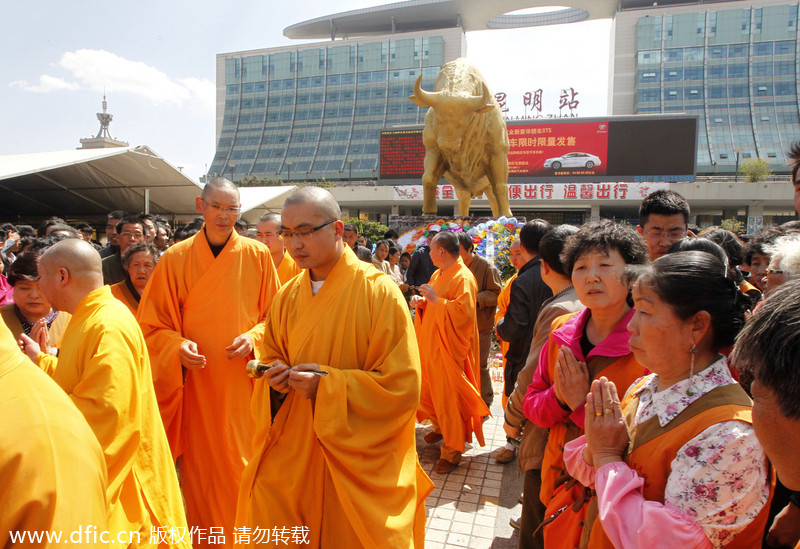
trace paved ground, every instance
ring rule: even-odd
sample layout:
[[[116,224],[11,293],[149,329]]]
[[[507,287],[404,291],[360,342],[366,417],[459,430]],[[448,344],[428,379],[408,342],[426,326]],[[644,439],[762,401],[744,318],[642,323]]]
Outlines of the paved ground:
[[[518,545],[518,532],[509,525],[509,518],[520,516],[521,506],[518,500],[522,490],[523,478],[519,472],[516,461],[505,465],[498,464],[488,454],[506,443],[501,402],[502,383],[494,381],[493,385],[495,393],[495,399],[491,409],[493,416],[483,424],[486,446],[478,447],[476,442],[464,453],[460,465],[451,473],[443,476],[432,471],[439,456],[439,443],[430,446],[423,441],[423,436],[431,430],[431,426],[417,425],[417,447],[421,464],[436,486],[427,501],[426,549],[458,548],[483,549],[516,549]]]

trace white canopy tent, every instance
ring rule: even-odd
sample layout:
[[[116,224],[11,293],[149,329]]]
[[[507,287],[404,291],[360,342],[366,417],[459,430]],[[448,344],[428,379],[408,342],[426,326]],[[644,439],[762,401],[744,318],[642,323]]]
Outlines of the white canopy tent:
[[[250,225],[255,225],[260,217],[266,213],[279,212],[282,208],[283,203],[286,197],[297,186],[266,186],[264,187],[240,187],[240,194],[242,206],[241,218]]]
[[[87,219],[104,217],[110,211],[120,209],[133,213],[142,211],[172,217],[195,215],[195,197],[199,195],[200,186],[146,146],[100,149],[83,149],[16,155],[0,155],[0,219],[12,221],[17,219],[34,220],[55,215],[66,218],[83,218]]]

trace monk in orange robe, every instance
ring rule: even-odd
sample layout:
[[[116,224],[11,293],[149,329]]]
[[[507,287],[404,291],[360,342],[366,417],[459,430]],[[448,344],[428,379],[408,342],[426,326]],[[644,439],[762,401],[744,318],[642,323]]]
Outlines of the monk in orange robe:
[[[435,429],[424,438],[429,444],[443,439],[440,458],[435,467],[437,473],[447,474],[459,464],[466,442],[471,441],[473,432],[483,446],[482,418],[489,415],[489,410],[478,391],[480,362],[478,333],[476,316],[477,284],[473,275],[460,258],[458,238],[452,233],[444,232],[435,235],[430,247],[430,257],[437,268],[428,284],[419,287],[420,295],[413,298],[411,305],[416,307],[415,326],[419,344],[423,375],[422,390],[417,416],[420,421],[429,417]]]
[[[2,489],[2,512],[0,516],[0,547],[57,547],[59,543],[35,542],[29,538],[21,539],[17,536],[35,532],[62,532],[62,542],[75,530],[93,525],[98,533],[107,529],[106,491],[107,480],[105,463],[100,445],[85,419],[63,391],[22,353],[8,328],[0,321],[0,419],[0,485]],[[82,546],[108,546],[103,544],[86,543]]]
[[[178,462],[189,524],[208,534],[213,527],[215,535],[225,535],[230,545],[242,470],[250,457],[255,424],[248,410],[254,382],[246,375],[245,365],[263,336],[263,321],[279,284],[268,249],[260,242],[239,236],[233,228],[241,206],[237,187],[227,179],[217,178],[209,181],[196,201],[197,211],[204,216],[204,226],[196,235],[169,248],[160,259],[139,304],[138,317],[151,355],[154,382],[162,417],[174,456]],[[212,540],[195,538],[195,547],[201,547]]]
[[[270,252],[281,285],[285,284],[295,276],[301,272],[302,270],[285,250],[283,239],[280,235],[281,217],[279,214],[272,213],[261,216],[257,224],[257,228],[256,239],[266,245]]]
[[[178,481],[157,405],[146,345],[140,327],[125,305],[112,296],[108,286],[104,286],[100,257],[89,243],[76,239],[66,239],[52,246],[42,256],[39,267],[41,291],[53,306],[72,314],[58,358],[39,352],[38,344],[23,334],[24,350],[52,374],[53,379],[67,394],[86,419],[103,451],[108,475],[107,499],[109,539],[130,541],[130,547],[155,547],[151,536],[160,530],[166,534],[174,529],[188,529]],[[166,540],[165,547],[191,548],[187,537]],[[47,365],[58,360],[54,368]]]
[[[237,528],[245,532],[282,526],[304,539],[303,547],[408,549],[423,546],[425,517],[424,501],[433,486],[419,465],[416,452],[414,415],[420,392],[419,354],[405,301],[397,285],[367,262],[361,262],[342,240],[344,227],[339,207],[330,193],[320,188],[304,187],[289,195],[282,211],[281,229],[289,252],[304,271],[282,287],[275,299],[266,322],[263,361],[271,366],[257,382],[251,408],[258,423],[254,454],[243,475],[237,514]],[[282,547],[271,537],[264,546],[254,537],[249,540],[259,546]]]

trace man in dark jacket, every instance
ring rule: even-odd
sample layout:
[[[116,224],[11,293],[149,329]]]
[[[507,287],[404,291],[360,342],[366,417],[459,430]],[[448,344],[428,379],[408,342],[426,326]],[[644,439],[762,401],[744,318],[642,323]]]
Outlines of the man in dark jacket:
[[[539,255],[539,244],[541,239],[552,227],[548,222],[541,220],[534,220],[525,224],[520,231],[520,249],[525,263],[512,284],[510,300],[506,315],[496,324],[497,336],[510,344],[506,357],[505,382],[504,393],[506,397],[511,396],[519,371],[524,367],[532,339],[533,329],[542,303],[552,296],[552,292],[541,278],[541,261]]]

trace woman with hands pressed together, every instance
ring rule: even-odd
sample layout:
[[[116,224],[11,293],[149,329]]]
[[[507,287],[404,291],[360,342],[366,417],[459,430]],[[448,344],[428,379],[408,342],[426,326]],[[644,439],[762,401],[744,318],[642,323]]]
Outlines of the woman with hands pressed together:
[[[587,519],[586,547],[631,549],[663,547],[702,548],[760,548],[771,495],[769,465],[751,427],[751,400],[731,376],[720,349],[732,344],[744,321],[746,298],[740,294],[734,282],[725,278],[722,262],[708,253],[693,251],[676,253],[659,258],[640,273],[632,289],[635,312],[629,324],[631,349],[639,362],[653,373],[633,383],[620,403],[616,384],[603,377],[593,382],[585,404],[585,435],[565,445],[565,459],[569,473],[585,486],[594,486],[597,495],[591,505],[600,520]]]
[[[540,352],[538,367],[524,399],[523,408],[526,417],[538,426],[550,429],[542,465],[542,484],[540,499],[547,508],[543,524],[545,546],[549,549],[561,547],[573,548],[579,544],[589,491],[568,476],[562,456],[564,444],[582,434],[584,426],[584,405],[592,380],[599,378],[601,374],[626,386],[644,374],[644,369],[633,356],[629,347],[627,325],[633,313],[628,300],[629,292],[624,276],[627,265],[644,263],[647,259],[647,247],[641,237],[630,227],[606,220],[587,223],[566,242],[561,258],[581,302],[586,308],[581,312],[557,318],[552,325],[549,339]]]

